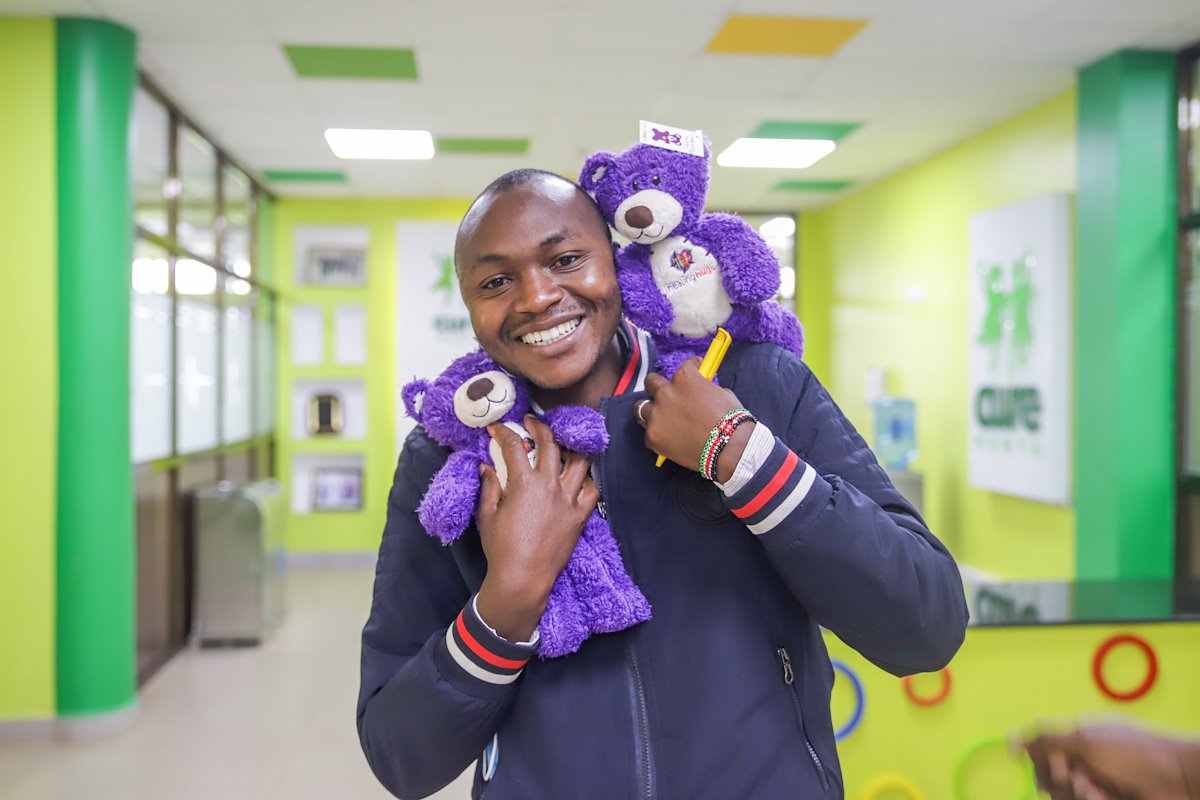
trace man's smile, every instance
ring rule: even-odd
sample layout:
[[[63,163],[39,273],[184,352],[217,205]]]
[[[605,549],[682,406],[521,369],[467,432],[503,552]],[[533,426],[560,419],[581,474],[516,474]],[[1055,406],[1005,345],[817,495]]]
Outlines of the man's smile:
[[[581,318],[574,318],[550,327],[525,333],[518,338],[525,344],[539,347],[548,345],[567,337],[577,329],[580,323]]]

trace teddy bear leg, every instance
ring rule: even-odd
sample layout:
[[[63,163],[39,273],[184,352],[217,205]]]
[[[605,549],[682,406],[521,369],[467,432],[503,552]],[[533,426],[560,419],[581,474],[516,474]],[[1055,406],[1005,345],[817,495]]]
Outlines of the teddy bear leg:
[[[587,611],[590,630],[596,634],[622,630],[650,618],[650,607],[644,596],[629,576],[622,559],[616,542],[607,523],[597,512],[593,512],[585,526],[580,542],[568,566],[582,602]]]
[[[590,634],[586,611],[578,596],[568,571],[564,570],[558,577],[552,587],[544,613],[538,627],[539,635],[538,655],[543,659],[555,658],[576,652]]]

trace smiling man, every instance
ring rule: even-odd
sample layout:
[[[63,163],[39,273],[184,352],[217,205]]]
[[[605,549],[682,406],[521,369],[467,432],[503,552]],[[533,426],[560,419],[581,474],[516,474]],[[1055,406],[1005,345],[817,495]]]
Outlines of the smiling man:
[[[477,758],[472,797],[511,798],[753,798],[842,797],[843,790],[829,710],[832,673],[819,626],[825,626],[881,667],[897,675],[938,669],[951,659],[965,633],[966,608],[956,564],[903,497],[806,366],[774,344],[734,343],[714,384],[700,377],[695,359],[684,363],[671,381],[646,370],[654,361],[652,342],[622,318],[610,235],[593,201],[574,184],[548,173],[526,169],[501,177],[479,196],[462,222],[455,250],[461,288],[479,344],[507,371],[530,382],[541,409],[574,403],[598,408],[605,417],[611,445],[595,463],[557,448],[546,426],[526,420],[541,455],[535,468],[523,458],[521,438],[501,426],[492,430],[511,469],[503,494],[493,471],[485,467],[473,534],[444,549],[421,529],[415,508],[447,454],[418,426],[407,440],[397,468],[378,565],[371,616],[364,631],[358,725],[364,751],[379,780],[400,798],[423,798],[445,785]],[[587,517],[600,501],[630,573],[654,607],[654,619],[620,633],[591,637],[575,655],[536,660],[537,628],[553,582],[571,555]],[[653,451],[674,462],[656,470]]]

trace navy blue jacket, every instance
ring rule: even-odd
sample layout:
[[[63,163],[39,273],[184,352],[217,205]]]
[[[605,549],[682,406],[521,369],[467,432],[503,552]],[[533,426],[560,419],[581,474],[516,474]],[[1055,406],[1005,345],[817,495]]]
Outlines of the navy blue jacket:
[[[963,640],[968,615],[958,569],[951,556],[892,484],[866,445],[807,367],[790,353],[770,344],[736,344],[719,372],[719,380],[777,435],[777,460],[749,486],[729,499],[696,472],[670,463],[658,470],[631,409],[645,392],[626,392],[601,403],[612,442],[596,468],[610,524],[630,573],[653,605],[654,619],[622,633],[592,637],[573,656],[521,665],[528,652],[491,634],[469,611],[487,568],[477,534],[470,532],[446,549],[422,530],[414,509],[447,453],[418,428],[408,437],[397,468],[377,569],[372,610],[363,634],[358,726],[364,753],[381,783],[402,799],[425,797],[453,780],[494,740],[486,783],[477,765],[473,797],[500,800],[530,798],[728,800],[732,798],[841,798],[844,792],[829,709],[833,674],[819,626],[824,626],[877,665],[896,675],[936,670],[947,664]],[[766,520],[765,495],[793,491],[803,479],[803,500]],[[461,657],[466,640],[498,665],[490,675]]]

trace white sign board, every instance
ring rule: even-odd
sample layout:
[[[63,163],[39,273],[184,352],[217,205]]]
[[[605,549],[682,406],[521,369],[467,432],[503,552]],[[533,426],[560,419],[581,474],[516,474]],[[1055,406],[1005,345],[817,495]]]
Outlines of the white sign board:
[[[400,389],[414,378],[432,379],[442,372],[453,360],[477,347],[467,310],[461,299],[453,262],[454,241],[458,223],[446,222],[402,222],[397,225],[397,314],[396,320],[397,360],[396,414],[397,454],[415,423],[405,411]]]
[[[1047,503],[1070,504],[1072,497],[1072,408],[1071,201],[1069,195],[1053,193],[971,216],[968,292],[969,345],[968,386],[969,391],[968,476],[970,486]]]

